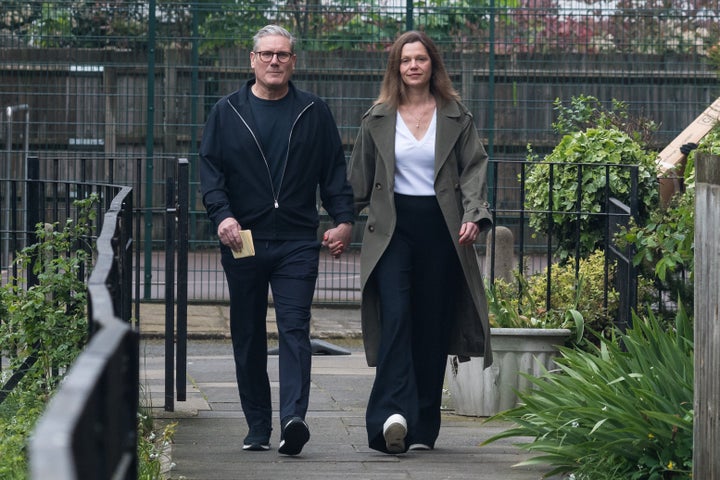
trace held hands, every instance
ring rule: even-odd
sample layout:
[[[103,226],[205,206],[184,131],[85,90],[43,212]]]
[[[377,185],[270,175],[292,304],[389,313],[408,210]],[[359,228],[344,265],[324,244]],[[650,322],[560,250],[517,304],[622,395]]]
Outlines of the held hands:
[[[479,228],[476,223],[472,222],[467,222],[462,224],[459,233],[459,245],[468,245],[474,243],[479,233]]]
[[[240,224],[233,218],[229,217],[224,220],[219,224],[217,233],[221,243],[236,251],[242,251],[243,244],[239,233],[241,228]]]
[[[322,245],[328,248],[331,255],[335,258],[339,258],[350,243],[352,230],[352,225],[349,223],[342,223],[334,228],[328,230],[324,233],[323,238]]]

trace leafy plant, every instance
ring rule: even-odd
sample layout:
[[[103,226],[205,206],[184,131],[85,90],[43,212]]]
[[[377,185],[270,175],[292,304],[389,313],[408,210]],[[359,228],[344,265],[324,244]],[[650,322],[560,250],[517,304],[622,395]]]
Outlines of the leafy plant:
[[[46,405],[67,371],[85,346],[88,332],[87,313],[88,298],[86,285],[94,247],[91,235],[97,212],[98,196],[93,194],[86,199],[73,202],[77,213],[77,220],[68,219],[61,230],[59,224],[37,226],[36,233],[38,241],[19,252],[15,260],[18,272],[25,272],[29,268],[37,277],[38,283],[27,288],[27,279],[21,276],[10,278],[0,289],[0,353],[9,358],[8,368],[0,372],[0,385],[4,385],[10,373],[18,370],[29,355],[35,355],[38,359],[0,406],[0,479],[25,480],[27,475],[26,443]],[[174,434],[174,424],[165,425],[158,433],[146,415],[138,418],[138,450],[140,479],[155,480],[162,477],[154,474],[160,471],[166,446]]]
[[[25,272],[29,267],[37,277],[38,283],[27,288],[27,278],[10,278],[1,290],[0,297],[5,318],[0,325],[0,351],[8,352],[11,370],[17,370],[28,356],[35,355],[38,360],[23,378],[26,383],[34,382],[39,394],[48,397],[60,380],[64,373],[80,352],[87,340],[87,309],[86,266],[90,265],[92,248],[89,238],[96,214],[97,195],[75,202],[78,212],[78,220],[68,219],[61,230],[59,224],[49,225],[39,224],[36,229],[37,243],[24,248],[15,259],[18,272]]]
[[[521,402],[519,406],[492,417],[513,422],[516,426],[487,440],[486,444],[503,438],[518,437],[532,437],[532,441],[517,444],[520,448],[538,455],[523,464],[548,464],[552,469],[546,476],[570,472],[578,480],[651,479],[691,478],[693,434],[693,333],[691,321],[681,304],[676,316],[674,329],[664,329],[649,310],[646,319],[634,316],[632,328],[625,333],[609,338],[598,336],[600,345],[587,352],[561,347],[556,371],[546,372],[540,377],[526,376],[535,388],[519,395]]]
[[[22,277],[10,278],[0,289],[0,310],[3,320],[0,324],[0,351],[9,357],[9,372],[17,371],[28,356],[35,355],[38,360],[25,374],[20,382],[0,406],[0,424],[3,434],[0,438],[0,478],[23,479],[27,476],[26,442],[48,401],[67,370],[80,352],[87,339],[87,295],[85,269],[91,259],[90,233],[96,214],[97,194],[76,202],[77,220],[69,219],[61,230],[59,224],[37,226],[36,233],[38,241],[19,252],[15,260],[18,272],[25,272],[29,268],[37,277],[38,283],[27,288],[27,279]]]
[[[649,208],[656,205],[658,197],[655,156],[643,150],[642,146],[627,134],[614,128],[603,128],[597,127],[564,136],[552,152],[540,161],[529,147],[528,159],[534,162],[529,168],[525,186],[525,207],[530,213],[529,224],[536,232],[551,235],[557,242],[557,254],[561,260],[578,254],[582,257],[604,246],[606,224],[602,214],[608,194],[625,203],[630,203],[632,194],[631,167],[636,166],[638,171],[638,203],[640,220],[647,218]]]
[[[169,463],[171,456],[170,446],[174,437],[177,422],[171,422],[164,425],[161,425],[154,420],[148,412],[138,412],[138,445],[137,449],[139,462],[138,480],[156,480],[161,479],[166,472],[163,470],[172,468],[172,464]]]
[[[7,480],[25,480],[27,476],[26,442],[32,431],[45,406],[45,402],[43,398],[30,392],[15,389],[0,406],[0,430],[2,434],[0,438],[0,478]]]
[[[694,295],[693,290],[695,206],[695,156],[697,152],[715,155],[720,155],[720,126],[716,126],[700,141],[697,149],[690,152],[683,173],[683,191],[674,195],[667,208],[654,210],[644,225],[632,224],[627,228],[621,230],[618,236],[618,242],[621,246],[632,245],[636,253],[633,259],[634,265],[639,267],[649,277],[655,277],[664,290],[670,290],[680,298],[687,305],[692,305]]]
[[[616,99],[612,99],[610,108],[606,108],[596,97],[582,94],[571,98],[569,106],[565,107],[560,99],[556,98],[553,104],[558,116],[556,121],[552,123],[553,130],[557,133],[564,135],[582,131],[592,128],[613,128],[629,134],[633,139],[643,145],[649,145],[658,127],[656,123],[650,119],[637,115],[631,115],[628,110],[628,103]]]
[[[516,275],[517,284],[510,284],[500,279],[495,279],[495,283],[486,287],[491,326],[502,328],[569,328],[575,332],[577,343],[585,335],[585,327],[598,331],[605,331],[610,327],[618,306],[617,292],[611,287],[608,288],[607,307],[604,299],[605,265],[605,257],[603,251],[597,251],[588,257],[579,261],[576,274],[576,262],[572,258],[565,262],[553,264],[550,269],[550,303],[548,309],[547,296],[548,282],[547,269],[528,276]],[[614,273],[611,265],[608,274],[608,281],[611,285]]]

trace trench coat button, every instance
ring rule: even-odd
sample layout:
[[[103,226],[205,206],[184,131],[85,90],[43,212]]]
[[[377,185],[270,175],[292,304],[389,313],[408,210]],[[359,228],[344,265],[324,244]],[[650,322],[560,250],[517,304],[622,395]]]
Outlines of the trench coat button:
[[[455,190],[460,190],[460,185],[459,183],[455,183],[457,184],[453,184],[455,185],[453,186]]]
[[[369,225],[368,228],[368,229],[370,232],[374,232],[375,230],[374,226],[373,225]]]
[[[382,185],[380,183],[376,183],[375,185],[375,189],[377,190],[381,190],[382,189]]]

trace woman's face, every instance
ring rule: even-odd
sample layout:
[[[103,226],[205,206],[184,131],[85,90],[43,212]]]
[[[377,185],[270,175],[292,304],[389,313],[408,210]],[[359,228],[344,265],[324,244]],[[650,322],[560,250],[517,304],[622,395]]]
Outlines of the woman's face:
[[[432,73],[432,64],[426,48],[421,42],[417,41],[418,42],[408,43],[403,46],[400,59],[400,75],[403,82],[410,88],[428,87]]]

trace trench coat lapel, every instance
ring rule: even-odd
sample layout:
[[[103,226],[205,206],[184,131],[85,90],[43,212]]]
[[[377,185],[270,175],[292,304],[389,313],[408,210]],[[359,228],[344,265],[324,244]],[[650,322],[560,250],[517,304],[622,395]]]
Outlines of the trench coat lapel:
[[[461,126],[457,119],[460,117],[460,110],[455,102],[449,102],[439,108],[437,112],[436,129],[435,162],[435,179],[437,180],[440,171],[447,160],[461,132]]]
[[[382,104],[373,110],[374,121],[370,123],[369,127],[376,144],[378,155],[382,156],[387,153],[387,158],[380,159],[386,168],[388,180],[394,178],[395,162],[395,147],[396,109]],[[447,160],[454,145],[461,132],[461,126],[458,122],[461,113],[456,102],[449,102],[440,107],[437,112],[436,128],[435,165],[435,178],[437,179],[438,173]]]
[[[387,174],[386,178],[390,180],[394,179],[395,165],[395,145],[396,109],[380,104],[372,111],[373,121],[368,124],[372,138],[374,139],[376,146],[376,152],[385,168]],[[388,185],[389,189],[393,185]]]

